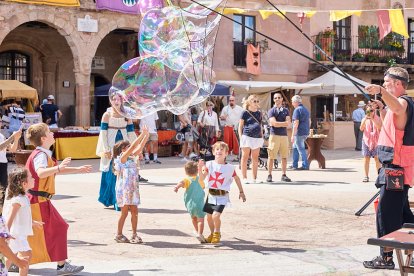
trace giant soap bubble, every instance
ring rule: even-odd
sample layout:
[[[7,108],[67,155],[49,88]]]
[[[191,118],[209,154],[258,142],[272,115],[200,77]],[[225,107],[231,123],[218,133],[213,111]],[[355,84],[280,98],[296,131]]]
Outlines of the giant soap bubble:
[[[210,9],[222,12],[225,6],[226,1],[212,0],[202,2],[206,7],[196,4],[192,4],[185,7],[180,7],[172,5],[166,5],[160,0],[140,0],[139,4],[142,15],[138,39],[140,57],[132,59],[123,64],[116,73],[113,78],[110,94],[116,94],[122,97],[124,104],[123,108],[116,111],[128,118],[141,118],[160,110],[168,110],[176,114],[182,114],[192,105],[198,104],[206,99],[215,88],[215,77],[212,68],[215,41],[221,17]]]

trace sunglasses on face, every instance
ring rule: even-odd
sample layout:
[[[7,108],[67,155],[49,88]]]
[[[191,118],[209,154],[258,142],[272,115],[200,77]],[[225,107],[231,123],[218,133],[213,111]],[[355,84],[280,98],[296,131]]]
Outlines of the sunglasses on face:
[[[251,102],[255,103],[259,103],[259,100],[254,100]]]
[[[274,99],[281,99],[281,97],[274,97]]]

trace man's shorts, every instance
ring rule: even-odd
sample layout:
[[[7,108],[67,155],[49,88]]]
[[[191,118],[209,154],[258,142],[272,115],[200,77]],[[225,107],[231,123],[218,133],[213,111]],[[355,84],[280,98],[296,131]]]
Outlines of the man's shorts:
[[[149,133],[149,139],[147,140],[152,141],[158,141],[158,134],[156,133]]]
[[[206,201],[205,205],[204,206],[203,211],[209,214],[213,214],[214,210],[216,212],[222,213],[225,207],[225,205],[217,205],[211,204]]]
[[[279,153],[282,159],[283,158],[287,158],[289,154],[289,147],[288,136],[273,135],[271,134],[269,138],[268,147],[268,157],[271,159],[277,159],[277,154]]]

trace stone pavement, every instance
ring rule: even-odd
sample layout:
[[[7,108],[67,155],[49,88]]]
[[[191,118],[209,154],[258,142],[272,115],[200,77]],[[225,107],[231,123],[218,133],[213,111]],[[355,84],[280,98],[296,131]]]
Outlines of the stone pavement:
[[[80,275],[220,275],[251,275],[255,274],[268,275],[398,275],[400,271],[374,271],[363,268],[362,261],[371,259],[378,254],[378,248],[366,244],[367,238],[376,236],[374,211],[372,204],[359,218],[353,214],[378,191],[372,182],[362,183],[363,161],[359,152],[350,150],[322,151],[327,159],[326,170],[319,169],[315,161],[311,163],[311,171],[287,171],[293,183],[276,182],[272,183],[249,184],[244,187],[247,198],[245,203],[238,199],[237,187],[233,187],[231,194],[232,207],[225,209],[222,218],[222,245],[217,247],[210,245],[200,245],[192,235],[192,225],[183,203],[183,189],[174,194],[173,187],[184,175],[183,164],[178,157],[162,158],[163,164],[142,165],[141,174],[151,182],[140,185],[142,203],[139,208],[139,234],[145,244],[118,244],[114,241],[119,213],[97,202],[100,180],[98,159],[73,161],[72,165],[91,164],[95,167],[93,173],[78,175],[58,175],[57,180],[57,194],[52,201],[69,224],[69,257],[75,265],[82,264],[86,268]],[[56,275],[55,263],[31,265],[30,275]],[[279,180],[281,175],[280,168],[273,172],[273,180]],[[259,178],[265,180],[268,172],[259,168]],[[129,221],[124,227],[126,236],[131,236]],[[372,159],[370,178],[375,179],[374,163]]]

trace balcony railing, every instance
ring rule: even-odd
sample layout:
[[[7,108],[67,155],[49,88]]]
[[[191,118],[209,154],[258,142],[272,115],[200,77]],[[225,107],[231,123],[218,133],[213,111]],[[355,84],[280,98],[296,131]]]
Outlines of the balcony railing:
[[[385,38],[380,42],[378,38],[368,37],[362,37],[354,36],[346,38],[338,38],[335,36],[323,36],[319,35],[312,38],[315,43],[336,61],[368,62],[377,63],[387,63],[410,64],[414,64],[414,53],[407,54],[407,49],[410,42],[406,39],[389,39]],[[322,51],[315,47],[314,50],[314,58],[319,61],[328,60]]]

